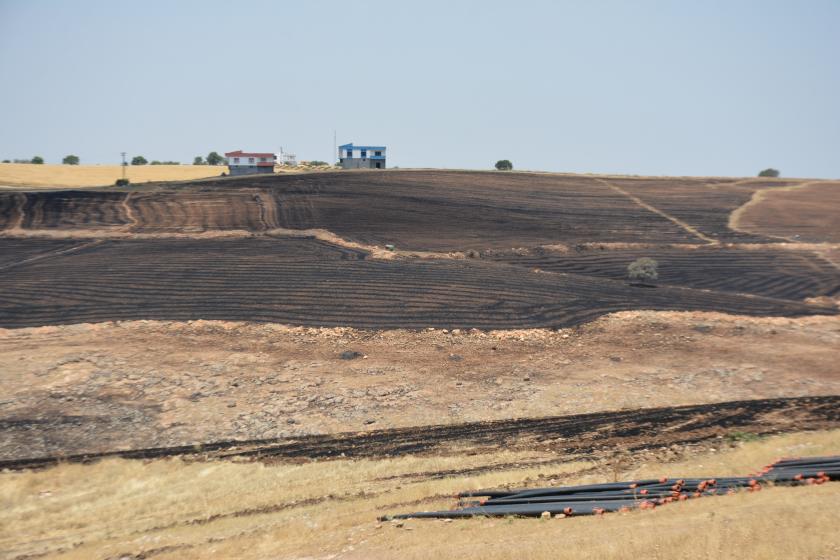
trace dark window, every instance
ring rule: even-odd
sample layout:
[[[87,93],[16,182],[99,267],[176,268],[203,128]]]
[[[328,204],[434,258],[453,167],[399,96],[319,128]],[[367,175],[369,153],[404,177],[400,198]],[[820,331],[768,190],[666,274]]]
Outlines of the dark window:
[[[382,152],[380,151],[375,151],[375,156],[382,156]]]
[[[352,151],[351,149],[347,149],[346,151],[346,155],[348,158],[352,158]]]
[[[234,163],[239,163],[239,158],[237,157],[235,158],[234,159]]]
[[[249,163],[254,163],[255,159],[252,157],[249,158]]]
[[[367,152],[366,150],[362,150],[361,152],[361,156],[362,158],[366,158],[367,156]]]

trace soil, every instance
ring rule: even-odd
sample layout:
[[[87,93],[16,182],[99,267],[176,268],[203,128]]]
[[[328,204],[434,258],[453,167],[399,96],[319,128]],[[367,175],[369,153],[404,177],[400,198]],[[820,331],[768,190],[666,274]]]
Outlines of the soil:
[[[340,432],[366,432],[482,422],[756,399],[840,394],[840,320],[836,305],[840,283],[838,229],[819,207],[833,208],[836,189],[818,182],[713,178],[645,178],[418,170],[269,176],[85,190],[0,192],[0,371],[4,372],[0,406],[0,460],[14,460],[258,439],[319,438]],[[643,256],[660,260],[660,279],[651,286],[630,286],[623,276],[629,262]],[[742,425],[782,426],[786,414],[745,418]],[[353,438],[328,444],[342,450],[363,444]],[[828,405],[798,400],[802,413]],[[805,197],[803,204],[787,204],[789,196]]]
[[[195,444],[218,441],[308,437],[325,434],[521,418],[536,418],[604,411],[752,399],[840,394],[840,371],[836,359],[840,345],[840,317],[814,317],[795,319],[750,318],[704,313],[625,312],[566,330],[442,331],[326,329],[212,321],[176,322],[143,321],[0,330],[0,370],[6,372],[0,411],[0,458],[5,460]]]
[[[809,182],[804,184],[758,192],[750,203],[739,212],[732,225],[740,230],[760,235],[776,237],[795,241],[840,243],[840,227],[837,220],[840,215],[840,182]]]

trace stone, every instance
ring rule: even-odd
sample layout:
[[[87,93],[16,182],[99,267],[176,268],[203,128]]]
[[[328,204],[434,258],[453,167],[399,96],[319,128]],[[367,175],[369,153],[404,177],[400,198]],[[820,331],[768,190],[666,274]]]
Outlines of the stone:
[[[348,350],[341,353],[339,357],[343,360],[351,360],[363,357],[363,354],[356,351],[352,351]]]
[[[541,519],[550,519],[552,515],[549,511],[545,511],[541,513]]]

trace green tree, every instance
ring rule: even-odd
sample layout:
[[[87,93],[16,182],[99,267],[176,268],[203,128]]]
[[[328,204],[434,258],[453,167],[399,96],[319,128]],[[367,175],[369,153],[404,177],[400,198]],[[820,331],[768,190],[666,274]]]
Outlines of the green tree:
[[[211,151],[206,158],[207,165],[220,165],[224,163],[225,159],[221,155],[214,151]]]
[[[131,161],[131,165],[137,166],[138,165],[144,165],[148,164],[148,162],[145,157],[141,156],[134,156]]]
[[[79,157],[75,155],[68,155],[63,158],[62,163],[62,164],[71,165],[79,165],[80,161]]]
[[[779,170],[772,168],[768,168],[763,170],[757,175],[760,177],[768,177],[775,178],[780,176],[780,174]]]
[[[35,156],[31,159],[31,163],[34,164],[44,164],[44,159],[40,156]]]
[[[194,158],[193,165],[205,165],[204,158],[203,160],[202,156],[197,156]]]
[[[513,164],[508,160],[500,160],[495,163],[495,168],[500,171],[509,171],[513,169]]]
[[[642,257],[631,263],[628,267],[628,276],[631,281],[642,282],[650,282],[655,281],[658,277],[658,264],[656,260],[648,257]]]

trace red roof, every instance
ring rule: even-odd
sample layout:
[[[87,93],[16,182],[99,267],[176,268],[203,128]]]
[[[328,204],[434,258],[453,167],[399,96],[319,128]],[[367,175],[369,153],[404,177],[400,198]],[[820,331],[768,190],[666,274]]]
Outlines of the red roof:
[[[240,150],[226,153],[225,154],[226,157],[269,157],[274,158],[276,154],[272,153],[255,153],[243,152]]]

